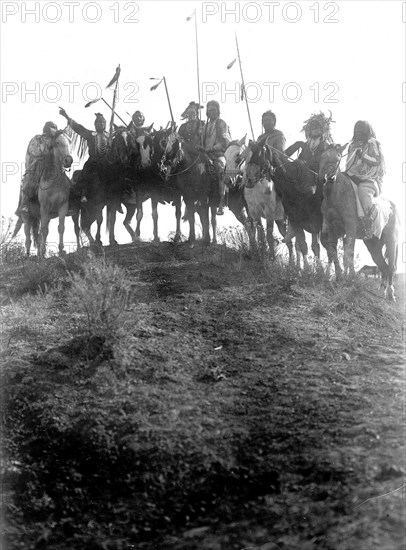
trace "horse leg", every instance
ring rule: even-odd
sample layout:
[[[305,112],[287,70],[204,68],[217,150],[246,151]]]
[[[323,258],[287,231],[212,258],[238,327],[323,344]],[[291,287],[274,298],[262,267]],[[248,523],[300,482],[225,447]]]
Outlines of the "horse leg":
[[[351,277],[351,278],[355,276],[354,259],[354,254],[355,238],[351,234],[347,234],[344,238],[344,254],[343,258],[344,266],[344,275]]]
[[[79,216],[79,212],[72,214],[72,220],[74,224],[74,228],[76,239],[77,245],[77,249],[79,250],[81,246],[80,239],[80,235]]]
[[[271,260],[274,261],[275,259],[275,245],[274,238],[273,234],[274,220],[273,218],[269,219],[267,217],[266,222],[266,234],[268,245],[269,247]]]
[[[275,220],[275,222],[282,237],[285,237],[287,232],[285,220],[279,219],[280,220]],[[286,244],[288,248],[289,256],[289,265],[293,265],[294,264],[294,260],[293,245],[291,239],[289,239],[289,240]]]
[[[319,235],[316,231],[315,233],[312,233],[312,242],[311,247],[314,255],[317,260],[320,260],[320,252]]]
[[[211,220],[213,236],[213,244],[217,244],[217,218],[216,220],[217,214],[217,209],[215,206],[211,206],[210,208],[211,214]]]
[[[65,220],[68,210],[68,205],[69,207],[68,201],[65,206],[61,209],[58,216],[59,220],[58,228],[59,238],[59,256],[63,255],[64,251],[64,241],[63,241],[65,225]]]
[[[41,242],[39,247],[38,252],[39,257],[45,257],[46,249],[46,242],[49,231],[49,218],[43,213],[41,213]]]
[[[304,230],[301,228],[292,226],[292,230],[293,229],[296,236],[296,240],[297,246],[298,246],[303,257],[303,262],[304,266],[302,267],[307,267],[308,265],[308,246],[306,242]]]
[[[394,288],[393,283],[393,278],[396,271],[397,265],[397,260],[398,250],[397,239],[393,238],[387,243],[386,248],[386,255],[388,267],[388,283],[387,285],[386,296],[388,300],[394,302],[396,301]]]
[[[296,264],[298,269],[301,269],[301,251],[299,242],[297,238],[295,238],[295,244],[296,260]]]
[[[160,241],[158,233],[158,201],[154,198],[151,197],[152,218],[153,220],[153,228],[154,242],[158,242]]]
[[[101,236],[101,227],[103,220],[103,218],[101,214],[97,219],[97,228],[95,241],[97,245],[102,245]]]
[[[181,209],[181,198],[178,198],[175,203],[175,208],[176,224],[175,241],[177,242],[181,240],[181,214],[182,216]]]
[[[189,228],[189,237],[188,241],[190,246],[190,248],[194,248],[195,240],[195,211],[193,199],[192,201],[187,200],[189,201],[185,201],[188,216]]]
[[[26,256],[28,257],[30,256],[31,244],[31,223],[27,221],[27,222],[24,223],[25,243],[26,251]]]
[[[137,208],[136,221],[137,221],[135,235],[136,235],[136,239],[140,239],[140,226],[143,216],[143,211],[142,200],[137,200],[136,207]]]
[[[382,253],[382,248],[383,244],[382,239],[378,241],[375,237],[364,242],[368,249],[374,262],[379,268],[382,277],[381,288],[384,288],[385,294],[390,301],[395,301],[393,283],[394,263],[395,265],[394,259],[389,260],[389,266],[386,262]],[[389,246],[387,250],[388,259],[390,258],[389,254],[395,259],[395,247]]]
[[[209,245],[210,243],[210,233],[209,228],[210,224],[209,219],[209,206],[207,205],[202,205],[200,209],[199,208],[199,213],[202,225],[202,240],[205,245]]]
[[[340,265],[338,256],[337,251],[337,245],[338,239],[330,235],[327,238],[326,244],[324,245],[327,251],[328,257],[329,267],[329,271],[332,264],[334,264],[335,272],[337,281],[342,278],[342,270]]]
[[[130,235],[133,243],[134,242],[138,239],[136,239],[136,234],[132,228],[130,224],[131,221],[135,213],[136,209],[136,205],[132,204],[126,204],[126,215],[123,224],[126,229]]]
[[[110,246],[114,246],[118,244],[116,240],[115,239],[115,231],[114,231],[116,219],[117,208],[116,204],[110,204],[108,205],[107,206],[107,229],[109,236],[109,242]]]
[[[244,222],[244,227],[248,235],[250,246],[251,251],[254,251],[256,247],[256,229],[253,220],[249,218],[246,218]]]
[[[265,233],[261,218],[260,218],[257,224],[258,237],[258,241],[260,248],[261,251],[265,252],[266,250],[267,244],[265,236]]]

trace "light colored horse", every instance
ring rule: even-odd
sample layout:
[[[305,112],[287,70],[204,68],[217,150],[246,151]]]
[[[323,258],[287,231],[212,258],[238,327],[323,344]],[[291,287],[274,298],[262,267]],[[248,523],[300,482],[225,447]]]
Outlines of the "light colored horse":
[[[340,237],[344,237],[344,273],[353,276],[355,272],[354,267],[354,250],[355,240],[364,238],[358,227],[358,217],[355,193],[350,179],[346,174],[339,171],[340,162],[346,145],[342,146],[332,144],[321,156],[319,171],[319,181],[324,181],[322,211],[323,215],[322,243],[327,250],[330,265],[334,263],[337,280],[342,276],[342,271],[337,254],[337,242]],[[394,203],[379,196],[376,200],[377,206],[381,203],[382,211],[386,212],[380,237],[374,236],[370,239],[365,239],[364,242],[382,275],[382,285],[385,289],[385,294],[390,301],[395,301],[395,294],[393,284],[393,276],[396,270],[400,224],[398,212]],[[385,246],[385,257],[381,252]]]
[[[58,227],[59,239],[59,254],[63,253],[64,248],[63,235],[64,237],[65,220],[69,207],[70,181],[65,171],[68,168],[72,165],[73,159],[70,153],[70,144],[63,132],[58,132],[51,142],[50,150],[45,160],[44,167],[39,183],[38,194],[38,199],[40,206],[40,222],[41,242],[39,250],[40,255],[44,257],[46,250],[46,242],[49,230],[49,221],[57,216],[59,221]]]
[[[49,224],[50,220],[58,217],[59,221],[58,227],[59,237],[59,254],[63,253],[64,246],[63,239],[65,224],[65,218],[68,212],[69,206],[70,180],[64,171],[72,165],[73,160],[70,154],[70,143],[62,131],[53,137],[49,151],[45,157],[41,174],[36,199],[30,201],[28,207],[28,213],[23,216],[22,220],[18,220],[14,235],[16,235],[23,220],[26,239],[26,253],[30,255],[31,239],[33,233],[35,245],[38,245],[38,256],[44,256],[46,251],[46,242],[49,230]],[[38,220],[40,220],[40,226],[38,229]],[[39,230],[41,235],[38,240]]]
[[[264,248],[268,243],[271,259],[275,259],[275,245],[273,233],[274,223],[275,222],[282,237],[286,236],[286,225],[282,205],[278,203],[273,181],[264,171],[264,160],[262,146],[252,141],[245,150],[241,141],[234,144],[234,151],[231,146],[226,153],[226,175],[235,173],[243,160],[245,160],[242,170],[242,183],[241,188],[248,213],[248,219],[243,218],[243,222],[249,236],[251,247],[254,251],[259,243]],[[293,244],[288,241],[289,261],[293,261]],[[266,241],[262,222],[263,218],[266,222]],[[244,214],[236,213],[237,220]],[[236,153],[238,146],[240,150],[239,154]]]

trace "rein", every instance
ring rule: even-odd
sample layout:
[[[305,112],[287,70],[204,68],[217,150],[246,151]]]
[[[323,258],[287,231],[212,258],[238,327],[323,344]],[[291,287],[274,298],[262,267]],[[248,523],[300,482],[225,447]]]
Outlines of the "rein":
[[[174,176],[179,175],[188,171],[199,161],[200,157],[200,151],[199,153],[196,157],[196,158],[192,163],[192,164],[185,169],[179,172],[171,173],[168,176],[167,174],[167,178]]]

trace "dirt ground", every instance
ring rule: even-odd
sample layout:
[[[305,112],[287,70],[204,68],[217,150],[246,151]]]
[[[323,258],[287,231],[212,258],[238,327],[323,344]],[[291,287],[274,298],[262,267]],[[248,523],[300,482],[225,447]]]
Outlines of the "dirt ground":
[[[397,304],[386,304],[377,279],[369,278],[338,286],[292,278],[282,270],[271,276],[254,261],[220,245],[204,249],[199,243],[192,251],[186,244],[162,243],[140,243],[106,248],[105,257],[126,269],[137,285],[131,299],[134,312],[135,360],[142,361],[144,372],[162,365],[158,385],[170,396],[161,409],[168,433],[176,433],[192,416],[197,438],[204,437],[209,448],[223,449],[235,466],[233,476],[223,480],[219,474],[216,483],[223,486],[215,498],[196,515],[187,515],[174,527],[163,529],[121,547],[130,550],[241,550],[246,549],[285,550],[400,550],[405,548],[405,434],[404,277],[399,275],[396,284]],[[196,423],[196,405],[201,416]]]
[[[245,502],[241,502],[241,515],[237,523],[219,520],[214,527],[209,525],[184,532],[181,537],[170,538],[161,548],[239,548],[269,544],[265,548],[332,548],[339,550],[401,549],[405,547],[405,489],[401,489],[405,473],[404,404],[405,400],[404,321],[404,281],[400,275],[396,286],[398,303],[391,307],[396,323],[388,325],[380,318],[383,299],[378,280],[370,278],[366,283],[371,299],[365,307],[352,308],[350,302],[320,295],[317,288],[284,287],[279,281],[279,288],[257,275],[254,267],[242,266],[237,257],[224,247],[190,250],[184,244],[169,260],[163,248],[168,245],[157,246],[155,259],[147,249],[148,261],[155,260],[153,267],[143,266],[139,274],[146,283],[145,295],[136,299],[147,299],[148,317],[154,319],[150,326],[184,336],[171,347],[166,341],[161,345],[171,357],[184,356],[184,345],[194,362],[202,366],[204,371],[199,381],[202,400],[208,391],[218,395],[219,427],[231,425],[230,433],[243,432],[248,446],[253,444],[269,464],[275,492],[259,496],[257,513],[244,518]],[[120,265],[135,270],[132,248],[121,248],[116,259]],[[144,260],[142,246],[133,252],[137,255],[136,265]]]

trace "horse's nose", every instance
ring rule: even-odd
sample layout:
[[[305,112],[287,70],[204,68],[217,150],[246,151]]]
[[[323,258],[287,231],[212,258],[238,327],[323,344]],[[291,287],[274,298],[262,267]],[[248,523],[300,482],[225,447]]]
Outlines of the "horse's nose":
[[[65,168],[70,168],[73,162],[73,157],[71,155],[66,155],[63,161],[63,164]]]
[[[316,185],[312,186],[311,187],[311,192],[313,196],[316,192],[317,188],[317,187]]]

